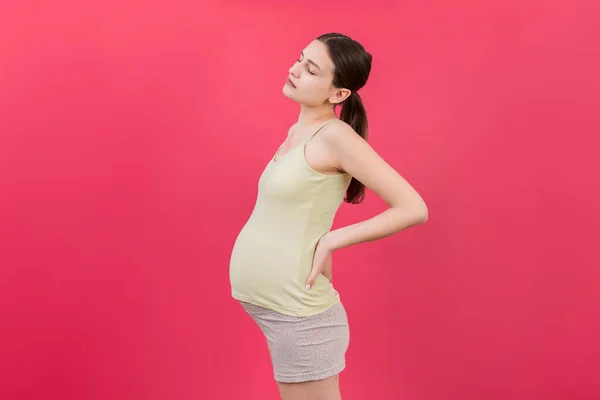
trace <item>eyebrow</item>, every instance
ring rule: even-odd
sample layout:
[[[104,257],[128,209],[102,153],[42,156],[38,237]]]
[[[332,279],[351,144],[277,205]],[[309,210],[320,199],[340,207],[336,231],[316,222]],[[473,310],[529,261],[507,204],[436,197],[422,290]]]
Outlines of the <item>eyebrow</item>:
[[[313,65],[320,70],[322,69],[313,61],[309,59],[307,61],[311,64]],[[301,51],[301,54],[304,58],[304,54],[303,51]]]

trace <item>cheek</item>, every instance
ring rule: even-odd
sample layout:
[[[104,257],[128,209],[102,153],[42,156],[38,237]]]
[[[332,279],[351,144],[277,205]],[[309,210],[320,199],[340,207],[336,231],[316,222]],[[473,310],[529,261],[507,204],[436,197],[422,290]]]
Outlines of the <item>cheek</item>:
[[[328,96],[329,92],[329,86],[325,80],[320,77],[309,76],[304,83],[303,87],[309,92],[314,95],[319,97]]]

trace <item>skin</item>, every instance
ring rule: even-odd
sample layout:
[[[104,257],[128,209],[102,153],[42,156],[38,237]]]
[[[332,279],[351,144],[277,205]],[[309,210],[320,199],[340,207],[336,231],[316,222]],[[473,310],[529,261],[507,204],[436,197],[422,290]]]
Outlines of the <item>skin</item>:
[[[323,121],[330,120],[306,146],[306,159],[313,169],[324,174],[349,173],[387,203],[388,210],[367,220],[332,231],[322,237],[315,251],[311,273],[306,279],[307,291],[320,273],[332,280],[332,255],[335,250],[388,237],[412,226],[426,222],[428,217],[427,207],[423,199],[407,181],[374,151],[372,147],[347,124],[336,117],[333,105],[343,102],[351,93],[349,89],[332,86],[334,67],[324,43],[315,40],[302,50],[298,60],[290,67],[288,77],[295,87],[285,84],[283,88],[283,95],[301,106],[298,120],[279,150],[277,157],[282,157],[306,139]],[[290,384],[277,382],[282,400],[341,400],[338,375],[319,381]]]

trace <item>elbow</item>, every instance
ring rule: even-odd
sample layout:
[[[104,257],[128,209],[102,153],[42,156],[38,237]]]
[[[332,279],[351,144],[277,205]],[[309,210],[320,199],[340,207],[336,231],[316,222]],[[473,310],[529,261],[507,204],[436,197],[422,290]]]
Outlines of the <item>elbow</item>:
[[[428,209],[426,205],[422,200],[419,205],[416,208],[417,224],[423,224],[427,222],[428,220]]]
[[[427,222],[428,220],[428,211],[425,207],[425,210],[421,211],[418,215],[418,224],[423,224]]]
[[[394,209],[398,211],[399,225],[404,227],[416,225],[423,224],[427,222],[429,217],[428,208],[423,200],[419,198],[420,199],[412,201],[409,203],[404,203],[403,205],[391,206],[391,209]]]

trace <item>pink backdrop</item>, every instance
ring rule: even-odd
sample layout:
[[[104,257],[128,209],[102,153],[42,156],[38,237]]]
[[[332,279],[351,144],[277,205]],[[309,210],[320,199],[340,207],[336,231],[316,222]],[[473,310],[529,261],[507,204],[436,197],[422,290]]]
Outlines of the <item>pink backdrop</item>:
[[[361,41],[374,56],[372,76],[362,93],[369,114],[372,145],[422,193],[430,209],[430,222],[389,239],[343,250],[334,256],[335,282],[348,311],[352,331],[347,370],[341,375],[344,399],[471,400],[600,399],[600,274],[598,250],[598,165],[593,163],[599,129],[598,29],[592,25],[600,8],[594,1],[390,1],[218,2],[126,0],[98,2],[3,2],[0,14],[0,399],[150,400],[230,399],[261,400],[278,398],[265,345],[257,327],[229,295],[228,264],[232,243],[254,205],[257,178],[299,110],[280,94],[288,69],[302,47],[321,32],[342,31]],[[335,226],[357,222],[384,210],[385,204],[370,192],[362,206],[343,206]]]

